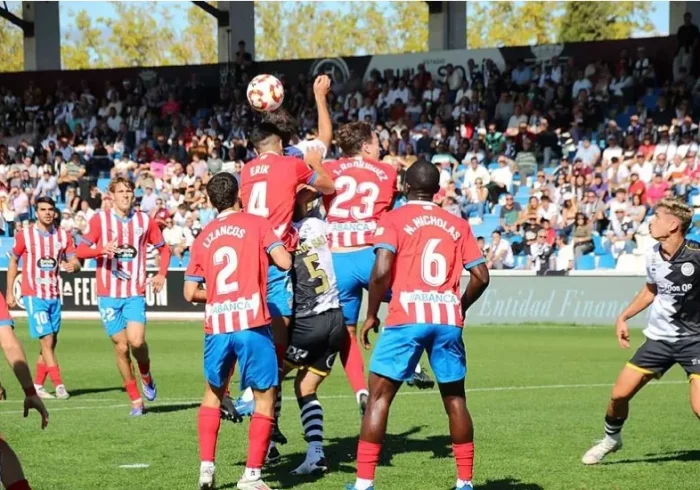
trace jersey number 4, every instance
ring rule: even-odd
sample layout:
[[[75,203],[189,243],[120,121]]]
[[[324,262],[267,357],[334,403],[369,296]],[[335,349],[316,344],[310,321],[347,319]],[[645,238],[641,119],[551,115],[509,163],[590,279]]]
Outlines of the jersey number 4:
[[[374,215],[374,206],[375,202],[379,196],[379,188],[374,182],[362,182],[358,184],[354,178],[349,176],[341,176],[335,180],[335,187],[338,194],[332,202],[328,214],[336,218],[345,219],[351,217],[356,220],[361,220],[369,218]],[[343,205],[353,199],[356,195],[361,197],[361,205],[351,206],[347,209],[343,209]]]
[[[247,212],[261,217],[268,218],[270,213],[266,205],[267,182],[258,182],[253,185],[249,199]]]

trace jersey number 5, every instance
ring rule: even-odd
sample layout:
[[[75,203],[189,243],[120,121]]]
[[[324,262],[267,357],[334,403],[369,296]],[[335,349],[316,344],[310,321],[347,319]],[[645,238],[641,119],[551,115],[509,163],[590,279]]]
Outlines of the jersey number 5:
[[[216,279],[216,291],[218,295],[223,295],[238,291],[239,285],[237,281],[232,281],[230,280],[236,269],[238,264],[238,259],[236,251],[234,248],[225,246],[216,250],[213,256],[214,265],[218,266],[224,264],[226,265],[218,272]]]
[[[335,187],[338,192],[330,207],[328,214],[337,218],[345,219],[351,216],[356,220],[361,220],[369,218],[374,215],[374,204],[379,196],[379,188],[374,182],[363,182],[359,184],[353,177],[347,176],[341,176],[335,180]],[[351,200],[356,195],[361,196],[361,205],[353,206],[343,210],[342,205]]]
[[[309,273],[311,279],[320,279],[320,283],[315,289],[315,294],[321,294],[325,292],[329,289],[329,285],[328,278],[326,273],[323,269],[317,268],[317,264],[319,259],[318,254],[313,254],[303,258],[303,260]]]
[[[445,283],[447,276],[447,261],[445,257],[436,250],[442,239],[429,239],[424,248],[421,259],[421,273],[423,282],[431,286],[438,287]]]

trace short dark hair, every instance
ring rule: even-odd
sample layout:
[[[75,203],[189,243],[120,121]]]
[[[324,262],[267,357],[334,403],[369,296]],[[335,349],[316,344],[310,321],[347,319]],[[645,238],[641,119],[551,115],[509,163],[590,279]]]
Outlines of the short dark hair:
[[[357,155],[361,152],[363,143],[371,143],[373,136],[373,131],[371,126],[364,122],[353,122],[341,126],[336,133],[336,138],[341,149],[342,149],[344,156],[353,156]]]
[[[439,191],[440,185],[440,171],[431,163],[424,159],[420,159],[410,166],[406,172],[406,177],[405,181],[411,190],[433,195]]]
[[[250,141],[256,149],[256,150],[269,144],[277,138],[283,141],[283,139],[277,126],[268,122],[264,122],[255,126],[252,131],[249,139]]]
[[[230,172],[219,172],[210,179],[206,186],[206,191],[213,206],[220,212],[234,206],[238,198],[238,192],[239,188],[237,179]]]
[[[261,116],[262,124],[268,123],[274,125],[278,134],[282,140],[284,146],[289,146],[291,143],[292,136],[298,134],[298,125],[296,119],[289,114],[285,108],[281,107],[276,110],[269,112],[263,112]]]
[[[55,201],[51,198],[46,196],[42,196],[42,197],[37,198],[35,204],[35,209],[39,210],[38,209],[40,203],[41,205],[42,203],[50,205],[51,207],[55,209],[56,205]]]

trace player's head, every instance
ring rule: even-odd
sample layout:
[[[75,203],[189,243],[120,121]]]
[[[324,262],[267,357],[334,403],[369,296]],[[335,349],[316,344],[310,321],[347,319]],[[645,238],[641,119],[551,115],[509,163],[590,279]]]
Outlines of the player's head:
[[[692,224],[693,210],[686,203],[679,199],[673,198],[664,198],[657,204],[653,218],[650,224],[650,233],[652,237],[657,240],[662,241],[670,237],[679,235],[684,236]]]
[[[238,197],[238,182],[234,175],[228,172],[219,172],[212,177],[208,182],[206,186],[206,190],[210,201],[213,207],[219,212],[235,207]]]
[[[378,160],[380,152],[379,141],[377,136],[370,125],[364,122],[353,122],[341,126],[336,133],[336,139],[345,157],[353,157],[358,156]]]
[[[432,197],[440,190],[440,173],[436,166],[424,159],[420,159],[413,164],[406,172],[405,179],[405,189],[409,199],[432,200]]]
[[[305,186],[300,190],[298,191],[295,200],[295,204],[293,216],[293,221],[296,222],[301,221],[307,214],[313,210],[315,202],[318,196],[318,194],[316,190],[309,186]]]
[[[127,215],[131,210],[134,203],[134,197],[135,184],[130,180],[123,177],[115,177],[109,184],[108,190],[114,204],[115,209]]]
[[[262,113],[262,119],[263,123],[268,123],[276,126],[278,133],[282,140],[283,147],[298,143],[294,140],[298,138],[298,127],[296,119],[289,114],[283,107],[281,107],[274,111]]]
[[[56,211],[56,205],[54,200],[48,197],[42,196],[37,199],[35,205],[35,209],[38,221],[46,227],[50,227],[55,221],[57,216]]]
[[[266,152],[273,152],[281,155],[283,150],[283,141],[279,130],[275,124],[264,122],[253,128],[249,139],[258,154]]]

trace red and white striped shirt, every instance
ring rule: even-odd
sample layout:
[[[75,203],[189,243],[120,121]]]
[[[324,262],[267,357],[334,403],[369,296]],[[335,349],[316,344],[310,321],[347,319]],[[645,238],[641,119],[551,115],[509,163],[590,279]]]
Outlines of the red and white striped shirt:
[[[283,243],[274,232],[270,222],[261,217],[250,214],[229,212],[221,214],[201,231],[191,247],[191,259],[185,275],[185,281],[206,283],[207,303],[205,309],[205,333],[210,335],[230,333],[268,325],[271,321],[266,302],[267,280],[269,262],[268,253]]]
[[[422,201],[410,201],[405,206],[386,213],[380,222],[373,238],[376,248],[389,250],[395,253],[392,271],[392,298],[389,305],[389,313],[385,322],[387,327],[411,324],[435,324],[462,327],[464,322],[461,311],[460,298],[460,282],[463,268],[469,269],[485,261],[467,221],[453,215],[430,202]]]
[[[365,246],[371,244],[371,237],[381,217],[390,210],[394,196],[397,192],[397,172],[391,164],[360,158],[345,158],[324,164],[334,180],[335,193],[324,197],[324,204],[327,212],[328,232],[329,241],[332,248]]]
[[[72,236],[64,230],[54,227],[48,232],[41,231],[35,224],[26,227],[15,236],[15,242],[12,252],[16,260],[24,259],[22,270],[22,281],[21,288],[23,297],[29,296],[44,299],[60,299],[59,278],[60,263],[75,255],[75,249]]]
[[[96,245],[103,246],[112,241],[117,240],[117,252],[112,259],[104,256],[97,257],[97,296],[120,298],[125,298],[145,295],[146,279],[147,244],[151,244],[157,249],[164,245],[163,237],[160,229],[156,222],[143,212],[133,212],[128,218],[121,218],[112,210],[104,210],[99,212],[90,220],[88,233],[81,238],[90,246]]]

